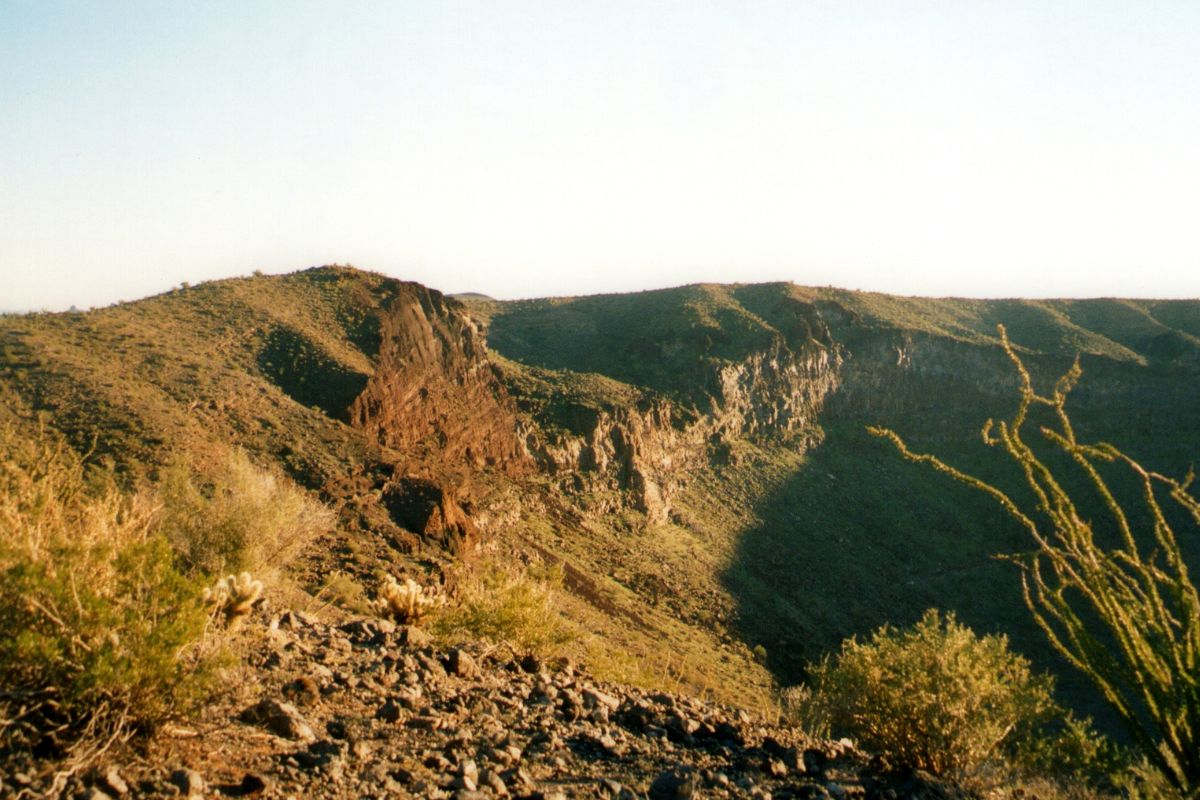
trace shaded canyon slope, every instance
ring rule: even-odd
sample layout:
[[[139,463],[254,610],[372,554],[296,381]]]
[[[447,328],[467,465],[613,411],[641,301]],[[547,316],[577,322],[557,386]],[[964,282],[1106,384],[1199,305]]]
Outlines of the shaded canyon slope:
[[[994,556],[1030,549],[1022,533],[980,494],[906,461],[865,431],[867,425],[891,426],[911,443],[1022,496],[1019,475],[1000,453],[982,445],[979,432],[986,418],[1010,415],[1016,403],[1017,375],[998,344],[996,325],[1003,323],[1044,391],[1079,355],[1085,374],[1070,403],[1080,437],[1111,442],[1161,471],[1183,476],[1200,452],[1200,302],[1101,300],[1052,301],[921,299],[780,284],[692,286],[638,294],[499,303],[474,300],[471,307],[490,321],[489,344],[498,355],[511,393],[550,440],[538,452],[581,454],[543,459],[577,485],[579,472],[599,474],[592,453],[599,448],[623,453],[635,499],[647,483],[656,487],[644,541],[659,542],[658,521],[676,527],[695,561],[715,570],[719,595],[731,603],[705,619],[706,603],[693,603],[700,622],[728,627],[742,641],[765,646],[769,668],[785,683],[802,679],[806,661],[885,622],[909,625],[929,606],[955,611],[975,629],[1008,633],[1016,648],[1058,673],[1065,697],[1086,712],[1099,712],[1090,688],[1055,659],[1023,607],[1016,569]],[[702,593],[707,587],[695,564],[679,558],[662,593]],[[645,424],[645,407],[670,410],[656,426]],[[622,387],[585,394],[602,377]]]
[[[1015,569],[992,556],[1028,547],[1021,534],[974,493],[906,462],[864,430],[866,425],[888,425],[922,448],[1009,488],[1017,477],[978,438],[982,421],[1013,408],[1017,378],[997,343],[995,325],[1004,323],[1043,386],[1080,354],[1085,376],[1071,402],[1082,438],[1109,440],[1162,471],[1183,474],[1200,450],[1200,302],[926,300],[781,284],[692,286],[635,294],[500,303],[477,295],[456,299],[422,286],[344,267],[322,267],[285,276],[223,280],[90,312],[0,317],[0,414],[26,425],[38,411],[75,443],[133,475],[150,474],[179,457],[204,466],[236,446],[316,492],[341,511],[340,529],[307,559],[313,589],[332,573],[345,571],[369,589],[379,569],[421,571],[469,555],[561,561],[569,596],[563,609],[607,649],[630,654],[624,665],[719,698],[754,704],[777,682],[799,681],[806,661],[884,622],[910,623],[930,606],[953,610],[979,631],[1003,631],[1040,665],[1059,669],[1022,608]],[[1090,709],[1087,689],[1062,670],[1067,696]]]

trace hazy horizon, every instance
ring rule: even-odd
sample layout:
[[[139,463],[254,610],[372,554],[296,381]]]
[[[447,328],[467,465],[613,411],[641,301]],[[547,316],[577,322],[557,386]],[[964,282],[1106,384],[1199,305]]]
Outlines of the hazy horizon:
[[[546,4],[461,2],[396,6],[359,2],[155,4],[0,0],[0,100],[8,112],[0,122],[0,306],[29,310],[101,306],[215,278],[291,271],[317,263],[350,263],[453,293],[475,291],[502,299],[636,291],[688,284],[782,281],[912,296],[1195,298],[1200,290],[1200,5],[1188,3],[1044,2],[879,5],[827,2]]]
[[[1200,300],[1200,297],[1173,297],[1146,295],[1136,296],[1101,295],[1059,296],[996,296],[913,294],[906,294],[830,284],[805,284],[797,281],[777,280],[758,281],[694,281],[635,289],[566,294],[536,294],[502,297],[469,289],[451,291],[437,285],[416,281],[447,296],[475,295],[498,301],[565,299],[592,296],[633,294],[668,290],[698,285],[735,285],[787,283],[808,288],[825,288],[850,292],[882,294],[911,299],[1000,301],[1013,300],[1037,301],[1076,300]],[[174,284],[142,295],[119,298],[108,303],[88,305],[72,304],[62,308],[33,307],[25,308],[0,308],[0,315],[13,314],[83,312],[147,299],[164,294],[169,294],[181,288],[181,284]],[[275,277],[302,272],[324,266],[350,267],[367,272],[375,272],[400,281],[414,281],[410,276],[392,275],[360,265],[340,264],[312,265],[276,273],[259,273]],[[251,273],[210,278],[196,283],[184,281],[190,288],[208,282],[251,277]]]

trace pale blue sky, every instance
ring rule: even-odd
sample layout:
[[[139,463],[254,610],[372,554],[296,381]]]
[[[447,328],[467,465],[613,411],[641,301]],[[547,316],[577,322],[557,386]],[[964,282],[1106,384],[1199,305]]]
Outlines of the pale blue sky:
[[[1200,2],[849,2],[258,2],[0,2],[0,309],[99,305],[210,278],[345,261],[443,289],[509,297],[633,290],[699,281],[786,280],[912,294],[995,296],[1200,296]]]

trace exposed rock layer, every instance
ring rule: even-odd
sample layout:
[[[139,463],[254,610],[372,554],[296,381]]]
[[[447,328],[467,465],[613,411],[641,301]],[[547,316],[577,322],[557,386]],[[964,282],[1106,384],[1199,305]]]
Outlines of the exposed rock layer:
[[[780,338],[768,351],[753,353],[739,362],[714,365],[710,378],[716,389],[709,397],[704,411],[683,408],[661,397],[633,407],[619,407],[591,414],[592,423],[578,433],[531,431],[527,446],[544,469],[561,474],[588,476],[629,492],[635,508],[647,514],[649,523],[664,522],[670,514],[672,498],[686,482],[690,470],[719,456],[728,441],[762,435],[793,436],[801,447],[808,437],[817,435],[816,420],[828,396],[838,385],[839,352],[811,339],[793,348]]]
[[[492,467],[518,473],[529,462],[519,435],[515,407],[491,369],[479,329],[457,302],[419,285],[405,283],[384,312],[380,323],[381,340],[376,371],[350,408],[350,420],[387,447],[397,451],[405,464],[425,468],[434,463],[453,469],[480,469]]]

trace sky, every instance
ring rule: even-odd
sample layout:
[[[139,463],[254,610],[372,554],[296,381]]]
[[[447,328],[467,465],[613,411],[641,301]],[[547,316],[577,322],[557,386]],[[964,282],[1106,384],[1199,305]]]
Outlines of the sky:
[[[706,2],[520,2],[221,2],[0,0],[0,310],[86,308],[160,292],[184,282],[345,262],[451,292],[474,291],[502,298],[631,291],[697,282],[790,281],[911,295],[995,297],[1200,297],[1200,3],[1027,0]]]

